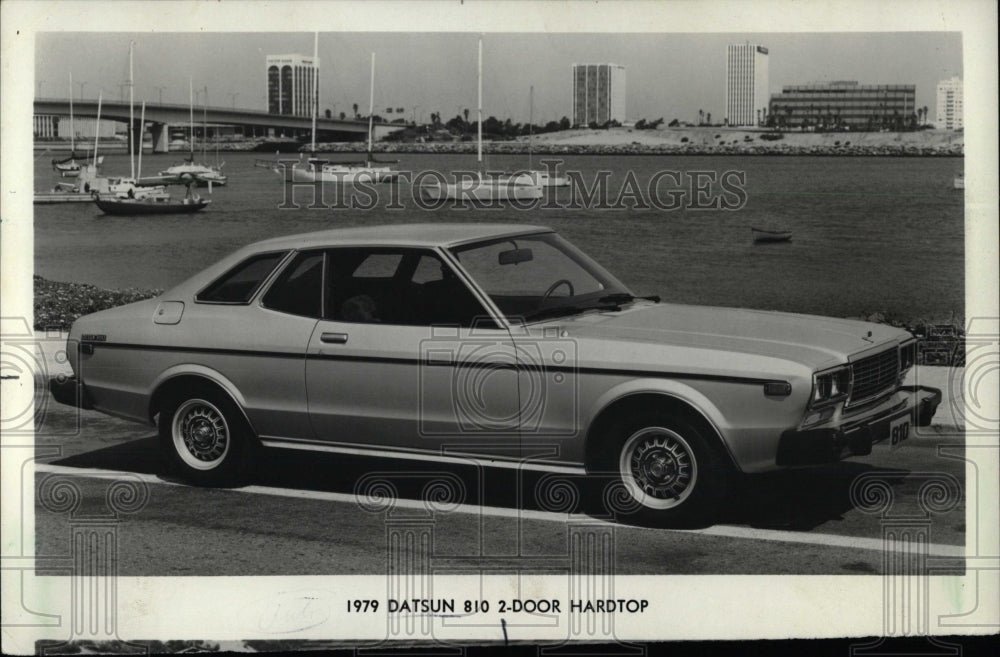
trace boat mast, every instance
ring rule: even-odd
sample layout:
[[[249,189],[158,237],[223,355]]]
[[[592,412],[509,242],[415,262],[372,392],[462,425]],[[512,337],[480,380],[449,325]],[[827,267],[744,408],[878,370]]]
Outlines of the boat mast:
[[[477,107],[477,163],[480,175],[482,178],[482,37],[480,37],[478,44],[478,84]]]
[[[138,164],[137,172],[139,177],[141,178],[141,169],[143,145],[144,124],[145,106],[145,101],[143,101],[141,107],[140,126],[138,146],[139,147]]]
[[[93,162],[95,169],[95,175],[98,159],[98,154],[99,132],[102,101],[102,91],[99,91],[96,125],[95,136],[95,142],[93,158]]]
[[[133,103],[134,99],[133,80],[133,53],[134,41],[130,41],[129,46],[129,81],[128,79],[130,108],[129,119],[129,128],[128,132],[129,136],[130,168],[131,177],[134,182],[135,176],[135,166],[134,147],[133,143],[134,137],[134,118]]]
[[[205,97],[203,105],[203,131],[202,154],[202,160],[205,161],[206,155],[207,133],[207,108],[208,90],[207,85],[204,87]]]
[[[318,75],[316,74],[318,57],[318,32],[314,32],[314,45],[313,68],[314,73],[313,94],[311,112],[312,129],[311,146],[311,155],[315,158],[316,148],[316,130],[318,106]]]
[[[190,162],[194,162],[194,134],[193,111],[193,78],[189,77],[189,138]]]
[[[367,161],[370,162],[372,158],[372,142],[373,120],[374,86],[375,60],[375,53],[372,51],[371,58],[370,87],[369,125],[368,128],[368,136]]]
[[[72,74],[70,71],[69,75],[70,97],[70,101],[69,105],[70,109],[70,121],[71,143],[71,154],[75,156],[75,134],[74,123],[73,100],[73,89]]]
[[[529,135],[529,159],[528,166],[530,171],[532,168],[532,162],[533,118],[533,85],[531,85],[529,93]]]

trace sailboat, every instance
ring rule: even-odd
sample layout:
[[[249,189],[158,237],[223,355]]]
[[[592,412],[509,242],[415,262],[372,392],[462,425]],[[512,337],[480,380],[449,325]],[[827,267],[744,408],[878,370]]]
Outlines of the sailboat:
[[[190,213],[203,209],[209,202],[191,193],[191,187],[189,183],[186,197],[180,202],[174,201],[162,186],[143,189],[136,185],[136,175],[134,137],[135,129],[129,129],[130,178],[114,181],[116,187],[109,193],[102,193],[98,189],[94,195],[94,202],[105,214],[118,215],[136,215]],[[134,104],[133,61],[133,52],[134,42],[129,43],[129,100],[130,106],[129,125],[134,126],[133,108]],[[141,177],[142,127],[139,133],[140,158],[139,173]],[[144,127],[145,103],[143,103],[139,125]],[[123,195],[121,187],[127,188]],[[110,186],[112,179],[106,179]]]
[[[421,194],[428,199],[439,200],[461,200],[465,199],[483,201],[526,200],[533,200],[542,198],[542,188],[527,173],[490,176],[483,173],[482,112],[482,38],[478,43],[478,86],[477,109],[477,157],[478,173],[475,179],[453,183],[433,183],[421,186]]]
[[[159,181],[169,184],[183,184],[194,183],[200,186],[208,186],[210,190],[213,185],[225,185],[229,179],[221,172],[222,164],[214,167],[202,164],[195,163],[194,158],[193,80],[189,80],[190,108],[189,131],[190,154],[188,159],[163,171],[159,172]]]
[[[291,168],[291,178],[293,182],[323,182],[354,183],[358,182],[379,183],[390,182],[399,176],[399,172],[388,166],[379,166],[372,155],[373,139],[374,94],[375,53],[371,54],[370,100],[366,160],[358,162],[332,162],[315,157],[316,143],[316,116],[318,108],[318,89],[314,89],[312,108],[312,130],[311,157],[304,162],[295,162]],[[314,62],[318,57],[318,33],[314,46]]]
[[[75,146],[75,133],[73,103],[73,91],[72,74],[70,73],[69,79],[70,92],[69,96],[70,118],[71,152],[69,157],[61,160],[53,159],[52,164],[54,169],[59,172],[62,177],[77,177],[80,173],[82,166],[76,159]],[[103,160],[103,155],[99,160],[95,160],[95,164],[100,165]]]
[[[80,167],[75,184],[57,183],[50,192],[35,193],[33,203],[40,204],[78,202],[92,202],[95,195],[106,195],[126,197],[130,194],[135,197],[159,195],[164,193],[164,186],[139,186],[133,179],[122,177],[110,177],[100,175],[98,166],[103,162],[103,156],[98,156],[99,138],[99,128],[96,132],[92,159]],[[102,93],[98,93],[98,101],[96,125],[100,126],[102,103]]]

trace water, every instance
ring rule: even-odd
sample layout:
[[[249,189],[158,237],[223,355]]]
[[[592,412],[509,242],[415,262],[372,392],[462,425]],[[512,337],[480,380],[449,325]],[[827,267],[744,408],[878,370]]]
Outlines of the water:
[[[668,301],[794,311],[848,317],[880,312],[908,320],[946,321],[964,316],[964,248],[963,193],[952,190],[952,177],[963,165],[957,158],[669,156],[563,156],[563,166],[591,180],[598,169],[611,169],[612,201],[630,169],[643,189],[658,170],[746,171],[747,204],[740,210],[573,209],[497,210],[456,209],[422,210],[411,200],[409,184],[398,187],[406,210],[387,210],[387,187],[379,207],[369,211],[307,208],[311,196],[296,192],[301,209],[279,209],[285,189],[277,174],[253,166],[257,153],[225,153],[229,186],[213,190],[211,206],[199,214],[152,217],[108,217],[89,204],[35,206],[35,273],[53,280],[89,283],[108,288],[137,287],[168,288],[241,246],[268,237],[345,226],[391,223],[487,221],[550,225],[599,261],[640,294],[658,294]],[[412,171],[474,169],[474,157],[455,155],[399,155],[398,168]],[[795,235],[789,244],[752,245],[749,227],[790,229]],[[36,161],[35,189],[47,189],[55,179],[46,159]],[[181,159],[179,155],[143,156],[145,172],[161,170]],[[527,165],[525,156],[494,156],[489,168],[513,169]],[[107,155],[104,170],[115,175],[129,171],[126,155]],[[571,191],[559,190],[556,199],[566,205]]]

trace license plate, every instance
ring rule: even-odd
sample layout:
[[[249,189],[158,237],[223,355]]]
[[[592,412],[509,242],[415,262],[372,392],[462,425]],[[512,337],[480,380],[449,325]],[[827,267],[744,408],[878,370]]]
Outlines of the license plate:
[[[898,448],[909,438],[911,419],[909,416],[903,416],[892,421],[889,426],[890,449],[893,450]]]

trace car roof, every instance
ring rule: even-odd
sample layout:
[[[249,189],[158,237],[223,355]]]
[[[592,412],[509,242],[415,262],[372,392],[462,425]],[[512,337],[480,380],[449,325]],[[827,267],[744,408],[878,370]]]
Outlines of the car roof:
[[[469,223],[412,223],[342,228],[278,237],[256,243],[248,247],[254,251],[287,248],[303,249],[344,245],[428,247],[449,247],[476,241],[542,232],[553,232],[549,227],[517,224]]]

